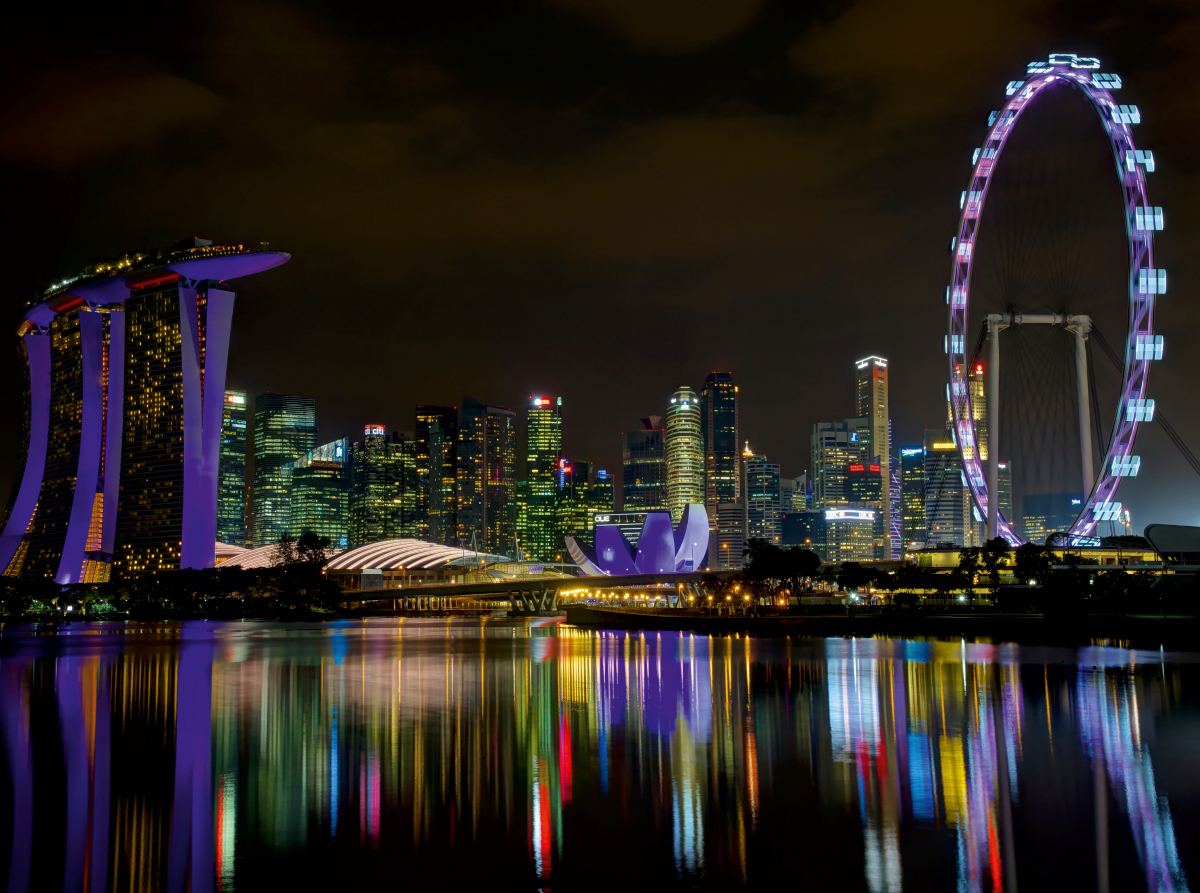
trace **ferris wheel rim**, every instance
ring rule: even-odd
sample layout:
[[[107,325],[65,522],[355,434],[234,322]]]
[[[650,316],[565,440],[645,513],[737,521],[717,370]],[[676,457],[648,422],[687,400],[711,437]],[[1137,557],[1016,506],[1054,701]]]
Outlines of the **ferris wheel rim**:
[[[952,434],[973,505],[987,519],[990,494],[979,455],[978,438],[967,387],[966,336],[976,235],[996,167],[1015,125],[1025,110],[1052,84],[1066,83],[1081,91],[1100,117],[1115,160],[1123,198],[1129,261],[1127,287],[1129,311],[1121,390],[1113,417],[1112,437],[1079,514],[1069,530],[1068,537],[1092,536],[1100,522],[1117,518],[1122,504],[1114,500],[1121,477],[1136,473],[1141,460],[1131,454],[1140,422],[1153,419],[1154,401],[1145,399],[1150,364],[1157,356],[1141,348],[1155,339],[1153,323],[1154,297],[1165,292],[1165,271],[1156,270],[1153,259],[1153,224],[1135,229],[1135,221],[1151,222],[1153,211],[1147,198],[1146,173],[1154,170],[1153,154],[1136,148],[1130,128],[1141,120],[1137,107],[1117,104],[1110,91],[1122,86],[1119,76],[1099,72],[1099,60],[1067,54],[1052,54],[1046,63],[1029,63],[1025,80],[1008,82],[1004,108],[989,115],[987,138],[973,156],[969,188],[962,193],[957,234],[951,242],[952,264],[951,285],[947,287],[948,331],[944,347],[948,360],[948,394],[952,418]],[[1015,548],[1023,543],[997,505],[996,534]]]

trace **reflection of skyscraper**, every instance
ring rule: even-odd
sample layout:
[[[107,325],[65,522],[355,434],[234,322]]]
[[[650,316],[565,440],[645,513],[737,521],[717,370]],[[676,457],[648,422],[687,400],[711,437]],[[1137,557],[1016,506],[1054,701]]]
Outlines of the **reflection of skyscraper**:
[[[882,357],[872,356],[856,362],[855,416],[869,418],[871,429],[871,454],[863,457],[867,463],[877,462],[881,467],[882,478],[886,482],[885,489],[890,495],[890,422],[888,361]],[[882,498],[881,509],[883,514],[881,527],[884,539],[881,557],[891,558],[893,550],[891,527],[891,495]]]
[[[300,456],[316,447],[317,431],[315,420],[315,403],[313,399],[267,392],[257,397],[255,403],[254,466],[254,523],[253,542],[256,547],[274,544],[290,529],[288,520],[291,463]]]
[[[169,568],[212,566],[215,537],[221,421],[229,331],[235,295],[223,283],[286,262],[288,254],[219,246],[196,238],[153,254],[133,254],[95,264],[78,276],[48,289],[27,309],[18,331],[27,365],[25,449],[0,538],[0,564],[10,576],[51,577],[62,584],[107,580],[111,565],[126,575]]]
[[[662,417],[652,415],[641,420],[643,425],[641,430],[624,433],[622,439],[623,464],[622,495],[622,512],[638,511],[665,510],[667,506],[666,463],[664,432],[659,426]]]
[[[528,487],[524,538],[521,544],[532,560],[549,560],[559,549],[557,532],[556,505],[560,495],[560,485],[555,479],[559,469],[562,452],[562,398],[531,396],[527,411],[526,434],[526,472]]]
[[[246,463],[246,392],[226,390],[224,397],[219,462],[219,473],[216,540],[220,542],[242,546],[246,544],[246,483],[245,479]]]
[[[704,471],[705,455],[704,442],[698,397],[690,387],[683,386],[671,397],[667,410],[664,439],[667,471],[667,508],[674,522],[678,523],[686,506],[691,503],[703,504],[705,495]]]
[[[289,528],[292,536],[298,538],[307,532],[330,540],[330,547],[343,549],[348,547],[348,470],[351,445],[346,437],[313,449],[294,461],[290,474]]]
[[[506,408],[482,404],[470,397],[464,397],[460,430],[457,477],[458,539],[470,545],[473,535],[478,549],[500,554],[512,553],[516,527],[516,413]]]
[[[738,387],[734,385],[731,372],[709,372],[700,393],[700,412],[705,454],[705,500],[711,528],[717,528],[717,504],[737,502],[740,498],[741,478],[739,459]]]
[[[456,540],[456,471],[458,412],[456,407],[418,405],[416,409],[415,442],[415,454],[420,496],[417,509],[417,531],[419,537],[438,544],[454,544]]]

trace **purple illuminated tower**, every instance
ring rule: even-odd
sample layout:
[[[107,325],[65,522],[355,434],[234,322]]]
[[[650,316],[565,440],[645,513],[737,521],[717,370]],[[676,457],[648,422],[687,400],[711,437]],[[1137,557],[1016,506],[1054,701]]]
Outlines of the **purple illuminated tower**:
[[[26,365],[26,446],[0,533],[0,569],[25,578],[50,577],[62,584],[106,581],[113,566],[123,574],[212,566],[214,555],[218,461],[229,334],[235,296],[226,282],[286,263],[289,254],[195,239],[154,254],[134,254],[96,264],[77,277],[50,287],[28,308],[18,329]]]

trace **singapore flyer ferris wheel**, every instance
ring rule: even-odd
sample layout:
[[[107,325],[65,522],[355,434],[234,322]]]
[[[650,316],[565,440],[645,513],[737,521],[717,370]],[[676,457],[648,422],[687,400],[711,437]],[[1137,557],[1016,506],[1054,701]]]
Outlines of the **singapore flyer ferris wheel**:
[[[988,115],[986,140],[972,154],[969,187],[961,193],[958,232],[951,242],[952,274],[945,296],[948,307],[948,329],[944,346],[948,359],[948,393],[954,437],[958,447],[964,479],[981,519],[986,518],[988,539],[999,536],[1015,547],[1023,542],[1000,509],[998,471],[1000,448],[1000,333],[1014,326],[1055,325],[1074,335],[1082,506],[1068,534],[1073,538],[1094,536],[1100,523],[1117,519],[1122,509],[1115,496],[1122,478],[1137,475],[1142,460],[1133,451],[1139,424],[1154,420],[1155,404],[1146,394],[1150,364],[1162,358],[1163,338],[1155,333],[1153,321],[1156,298],[1166,292],[1166,272],[1154,264],[1154,234],[1163,228],[1163,209],[1149,204],[1146,177],[1155,170],[1154,153],[1136,148],[1131,129],[1142,120],[1137,106],[1119,104],[1112,94],[1123,86],[1119,75],[1101,72],[1099,60],[1061,53],[1028,65],[1024,79],[1007,83],[1005,107]],[[1094,394],[1089,396],[1086,345],[1093,328],[1090,316],[1077,313],[989,313],[983,319],[989,350],[986,431],[982,443],[969,387],[968,320],[977,243],[990,188],[1009,138],[1026,110],[1053,87],[1063,86],[1080,91],[1101,119],[1112,153],[1124,207],[1128,262],[1128,319],[1119,394],[1112,421],[1111,435],[1100,441],[1101,462],[1097,468],[1092,438]]]

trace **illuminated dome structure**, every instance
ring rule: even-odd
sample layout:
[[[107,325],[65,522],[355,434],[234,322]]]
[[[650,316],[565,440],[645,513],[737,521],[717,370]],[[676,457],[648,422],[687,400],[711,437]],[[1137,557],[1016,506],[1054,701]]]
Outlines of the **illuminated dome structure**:
[[[705,506],[696,502],[685,505],[679,526],[673,529],[669,511],[647,512],[635,550],[615,523],[596,525],[594,549],[569,536],[565,538],[568,552],[585,576],[624,576],[695,572],[705,567],[709,543],[709,525]]]
[[[349,549],[330,560],[325,567],[326,574],[346,589],[390,588],[456,582],[467,574],[483,572],[502,577],[510,577],[522,571],[525,563],[513,561],[506,556],[480,552],[410,539],[397,539],[377,542]]]

